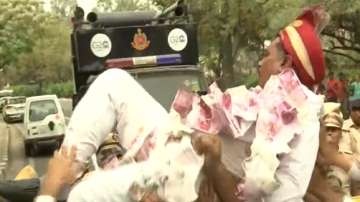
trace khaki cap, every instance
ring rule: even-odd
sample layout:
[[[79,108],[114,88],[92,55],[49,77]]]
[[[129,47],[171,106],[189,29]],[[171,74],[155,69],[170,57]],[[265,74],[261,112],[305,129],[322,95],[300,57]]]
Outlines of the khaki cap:
[[[342,128],[343,122],[343,116],[340,107],[341,106],[339,103],[327,102],[328,103],[324,103],[324,113],[322,118],[325,126],[330,127]]]

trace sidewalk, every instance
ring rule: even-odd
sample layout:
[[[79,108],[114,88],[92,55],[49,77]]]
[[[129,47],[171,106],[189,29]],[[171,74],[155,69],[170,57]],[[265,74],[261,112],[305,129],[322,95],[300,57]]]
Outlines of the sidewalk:
[[[9,129],[5,123],[0,123],[0,179],[1,179],[5,178],[4,173],[7,167],[8,160],[9,136]]]

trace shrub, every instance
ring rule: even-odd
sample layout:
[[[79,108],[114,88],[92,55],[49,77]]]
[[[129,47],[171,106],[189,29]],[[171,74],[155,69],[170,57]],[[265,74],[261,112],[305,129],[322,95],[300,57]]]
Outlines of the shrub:
[[[73,86],[72,82],[67,82],[63,83],[57,83],[43,84],[41,88],[41,90],[39,84],[19,85],[11,86],[14,91],[14,96],[27,96],[27,97],[31,96],[35,96],[47,94],[55,94],[59,97],[65,97],[69,98],[72,97],[73,91]]]

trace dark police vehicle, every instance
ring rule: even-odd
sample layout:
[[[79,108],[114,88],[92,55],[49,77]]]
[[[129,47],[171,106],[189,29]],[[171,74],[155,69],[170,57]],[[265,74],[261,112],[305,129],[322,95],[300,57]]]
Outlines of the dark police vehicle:
[[[96,13],[92,12],[88,14],[85,21],[83,11],[78,7],[73,18],[74,28],[71,38],[74,69],[75,88],[76,92],[73,98],[73,105],[75,106],[84,93],[91,82],[97,75],[109,68],[119,68],[124,69],[131,73],[154,98],[162,104],[165,108],[169,109],[171,102],[175,95],[178,88],[185,86],[195,92],[202,92],[205,86],[204,77],[198,66],[198,57],[197,34],[196,26],[192,23],[186,6],[183,1],[179,1],[174,4],[159,14],[151,11],[143,11],[108,13]]]

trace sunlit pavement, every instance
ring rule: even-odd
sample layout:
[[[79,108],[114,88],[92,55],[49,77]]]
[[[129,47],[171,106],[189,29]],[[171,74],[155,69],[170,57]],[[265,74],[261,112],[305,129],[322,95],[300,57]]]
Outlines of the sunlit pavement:
[[[45,174],[47,166],[48,161],[52,155],[54,150],[54,145],[41,145],[37,155],[33,157],[28,157],[25,155],[24,142],[25,129],[23,123],[5,123],[1,117],[0,122],[0,179],[14,179],[17,174],[21,169],[27,165],[31,165],[35,170],[38,174],[39,177]],[[63,108],[64,113],[66,117],[67,123],[72,111],[70,99],[61,99],[60,102]]]
[[[9,134],[9,129],[7,125],[8,124],[3,123],[2,119],[1,117],[0,128],[0,179],[3,179],[5,175],[5,172],[8,160],[8,152]]]

